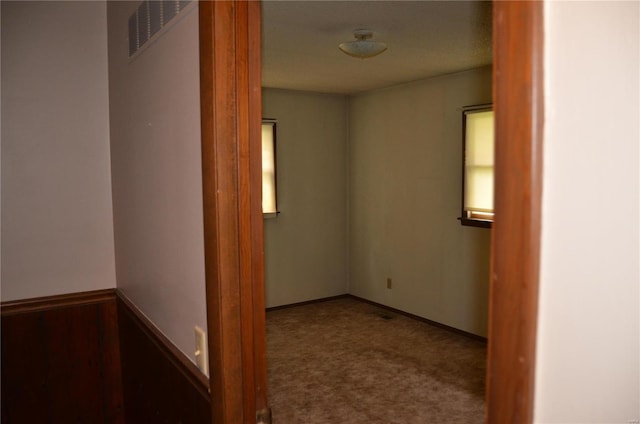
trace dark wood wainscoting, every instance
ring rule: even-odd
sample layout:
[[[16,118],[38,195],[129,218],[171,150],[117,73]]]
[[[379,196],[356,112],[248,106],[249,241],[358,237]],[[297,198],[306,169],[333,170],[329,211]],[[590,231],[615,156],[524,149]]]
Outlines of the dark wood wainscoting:
[[[114,290],[103,290],[94,292],[58,296],[3,303],[1,309],[2,346],[1,350],[2,418],[4,424],[19,423],[123,423],[124,419],[117,326],[116,297]]]
[[[1,303],[1,381],[2,387],[1,418],[2,424],[47,423],[75,423],[144,424],[167,423],[197,424],[210,422],[210,404],[207,378],[123,296],[114,289]]]
[[[210,422],[210,404],[208,388],[208,379],[163,335],[142,315],[134,305],[123,296],[118,294],[118,313],[124,396],[127,423],[135,424],[160,423],[204,424]]]

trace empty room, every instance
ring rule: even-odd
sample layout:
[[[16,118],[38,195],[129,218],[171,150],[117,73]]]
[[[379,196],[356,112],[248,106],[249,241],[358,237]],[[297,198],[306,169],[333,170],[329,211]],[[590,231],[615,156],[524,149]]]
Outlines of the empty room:
[[[463,225],[463,118],[465,110],[477,106],[491,107],[491,4],[486,2],[263,2],[263,127],[275,134],[275,179],[274,202],[265,207],[265,278],[270,402],[276,422],[316,422],[320,423],[395,422],[481,422],[484,418],[484,388],[491,228]],[[366,40],[384,43],[385,50],[365,59],[344,53],[338,45],[357,40],[357,30],[369,30]]]

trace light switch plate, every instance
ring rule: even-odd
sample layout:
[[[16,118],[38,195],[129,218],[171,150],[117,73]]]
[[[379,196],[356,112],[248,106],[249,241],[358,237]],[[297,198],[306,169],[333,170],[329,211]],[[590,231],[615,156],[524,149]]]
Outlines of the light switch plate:
[[[208,361],[208,353],[207,346],[208,346],[206,334],[203,329],[198,326],[195,326],[195,357],[197,366],[205,375],[209,376]]]

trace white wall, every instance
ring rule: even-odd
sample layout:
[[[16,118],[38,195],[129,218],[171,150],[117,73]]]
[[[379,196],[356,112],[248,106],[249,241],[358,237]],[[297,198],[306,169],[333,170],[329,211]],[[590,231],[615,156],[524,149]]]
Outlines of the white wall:
[[[490,229],[461,226],[457,219],[461,210],[462,107],[491,102],[491,68],[487,67],[352,96],[350,108],[349,199],[350,293],[377,302],[473,333],[486,336],[487,331],[490,236]],[[393,278],[393,289],[386,289],[386,278]]]
[[[344,294],[347,288],[347,183],[346,171],[347,137],[347,98],[343,96],[274,89],[263,89],[263,117],[277,119],[277,194],[280,213],[277,218],[265,219],[265,256],[266,302],[269,307]]]
[[[194,360],[194,324],[206,328],[206,318],[200,138],[198,22],[196,1],[174,19],[171,27],[131,60],[128,58],[127,21],[140,2],[108,2],[110,108],[111,116],[111,143],[117,286],[181,351]]]
[[[640,420],[639,280],[639,150],[640,2],[560,2],[545,2],[545,116],[543,219],[538,341],[536,368],[535,423],[628,423]]]
[[[115,277],[110,175],[106,7],[104,2],[3,2],[1,6],[2,162],[2,301],[109,288],[115,287]]]

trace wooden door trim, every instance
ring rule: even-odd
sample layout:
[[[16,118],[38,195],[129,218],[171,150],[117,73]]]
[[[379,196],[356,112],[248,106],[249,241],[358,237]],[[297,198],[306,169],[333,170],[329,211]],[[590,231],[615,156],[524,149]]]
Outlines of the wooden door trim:
[[[201,121],[206,295],[209,351],[212,423],[256,423],[256,411],[267,407],[266,381],[264,285],[263,274],[263,228],[261,202],[261,86],[260,39],[261,11],[259,2],[233,1],[202,1],[199,5]]]
[[[249,128],[249,140],[251,144],[249,164],[251,195],[250,201],[251,215],[251,277],[251,298],[253,303],[251,307],[253,323],[253,346],[255,405],[257,411],[269,409],[267,379],[265,275],[264,250],[264,220],[262,210],[262,77],[261,35],[262,29],[261,2],[257,1],[248,2],[248,77],[249,85],[247,95],[250,101],[249,108],[250,123]]]
[[[531,423],[533,419],[535,365],[541,218],[543,124],[544,120],[543,72],[543,1],[495,1],[494,6],[494,103],[496,124],[495,195],[495,219],[493,228],[487,384],[487,423]]]
[[[254,173],[259,167],[254,146],[259,129],[252,126],[259,124],[259,71],[260,19],[259,2],[246,2],[248,6],[239,6],[240,2],[200,2],[200,23],[203,183],[205,234],[205,256],[210,358],[212,423],[255,423],[255,416],[249,416],[256,406],[267,405],[264,348],[264,301],[261,215],[259,211],[259,177]],[[542,177],[543,83],[543,1],[514,2],[494,2],[494,99],[496,119],[496,217],[493,230],[487,394],[487,423],[532,423],[539,265]]]

